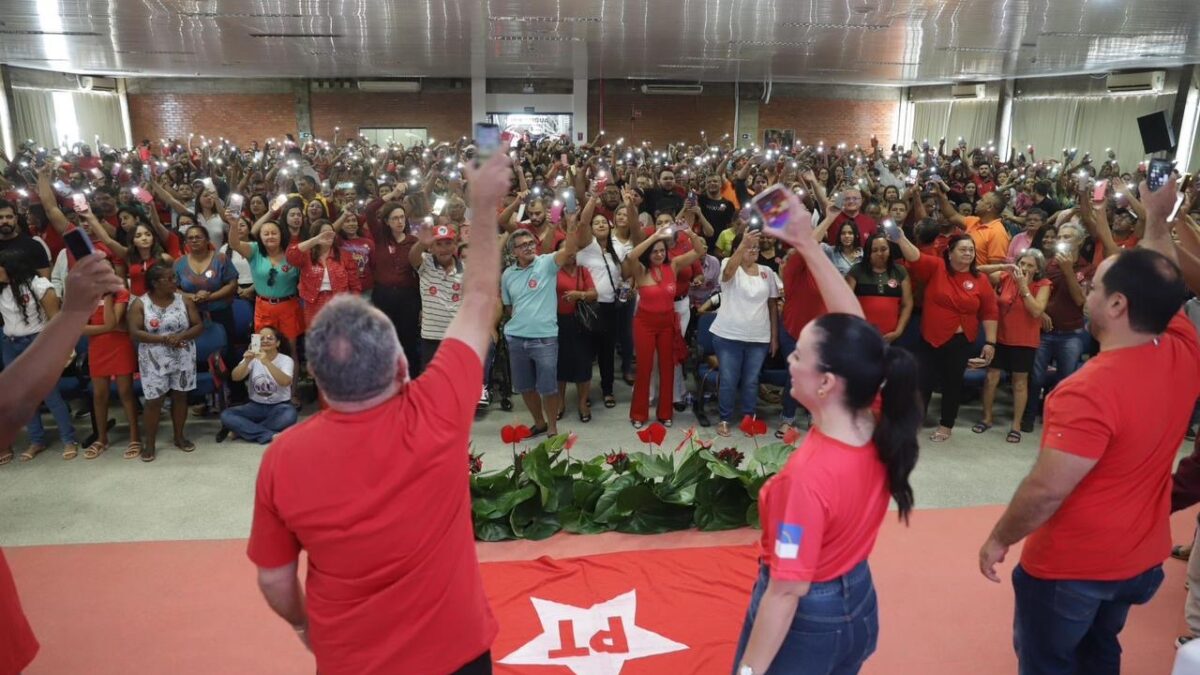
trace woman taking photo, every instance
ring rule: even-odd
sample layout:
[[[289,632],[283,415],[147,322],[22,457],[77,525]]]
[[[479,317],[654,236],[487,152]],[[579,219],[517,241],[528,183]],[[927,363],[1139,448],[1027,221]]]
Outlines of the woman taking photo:
[[[115,378],[119,397],[129,425],[129,444],[122,457],[130,459],[138,457],[142,449],[136,400],[133,389],[133,377],[138,368],[135,349],[127,329],[126,317],[130,296],[127,290],[123,289],[114,295],[107,295],[96,309],[82,333],[88,337],[88,358],[89,374],[93,383],[93,415],[96,420],[108,421],[111,381]],[[109,448],[108,426],[105,422],[96,425],[97,440],[84,451],[84,459],[95,459]]]
[[[276,434],[297,423],[298,414],[291,402],[291,384],[293,379],[294,365],[286,339],[275,327],[265,326],[257,332],[260,337],[260,348],[258,352],[247,350],[239,364],[233,369],[231,376],[234,381],[247,383],[250,399],[246,404],[225,409],[220,415],[222,425],[216,436],[216,442],[221,443],[232,433],[235,438],[262,444],[269,444]]]
[[[254,289],[253,276],[249,262],[241,253],[231,248],[231,242],[227,241],[219,250],[232,264],[237,274],[237,288],[236,297],[253,303],[254,297]],[[250,241],[251,223],[247,218],[234,214],[230,229],[238,228],[239,241]]]
[[[993,361],[996,346],[998,310],[994,291],[986,276],[977,270],[974,243],[970,236],[963,234],[952,236],[941,258],[923,254],[896,228],[896,237],[914,278],[925,285],[921,330],[923,342],[921,389],[926,407],[936,384],[941,386],[941,414],[939,426],[930,436],[931,441],[940,443],[950,439],[959,408],[964,374],[970,360],[972,367],[985,367]],[[977,358],[971,359],[981,326],[985,334],[985,344]]]
[[[229,244],[231,249],[245,257],[250,264],[255,296],[254,319],[255,332],[265,326],[274,326],[293,343],[304,332],[304,321],[297,294],[299,279],[299,270],[285,259],[289,241],[287,231],[272,220],[260,224],[257,236],[258,241],[242,241],[239,228],[231,227]],[[232,220],[236,214],[226,214]]]
[[[580,301],[593,303],[599,296],[590,270],[577,264],[577,254],[571,254],[563,262],[557,273],[557,307],[558,349],[557,374],[560,406],[556,417],[561,421],[565,412],[565,393],[568,382],[576,384],[579,420],[584,423],[591,422],[590,396],[592,373],[591,335],[577,318],[578,305]],[[602,322],[601,314],[596,317]],[[598,330],[604,329],[597,325]]]
[[[318,313],[337,293],[357,293],[361,291],[355,262],[349,255],[343,252],[332,223],[326,220],[314,224],[315,235],[310,239],[294,244],[288,248],[286,256],[288,262],[300,271],[299,295],[303,303],[305,325],[310,325]]]
[[[866,320],[878,329],[887,343],[892,344],[903,334],[909,322],[914,306],[911,282],[906,271],[895,262],[892,245],[883,233],[879,232],[870,236],[865,244],[870,257],[853,266],[846,278],[851,288],[860,301]]]
[[[170,394],[175,447],[185,452],[192,452],[196,446],[183,435],[188,412],[186,393],[196,388],[196,346],[194,340],[204,331],[197,306],[178,291],[174,271],[167,266],[155,266],[148,271],[146,279],[147,293],[135,299],[129,309],[129,330],[138,347],[138,361],[145,405],[145,437],[140,457],[146,463],[156,458],[156,438],[159,420],[165,397]]]
[[[621,302],[622,272],[622,257],[618,251],[610,223],[603,214],[594,214],[596,204],[594,197],[588,200],[581,213],[581,223],[590,223],[590,227],[578,227],[579,250],[575,257],[580,265],[585,268],[594,283],[598,321],[593,330],[579,336],[589,342],[588,354],[594,355],[599,365],[603,400],[606,408],[614,408],[616,404],[613,394],[615,350],[622,328],[621,323],[622,305],[628,304],[628,291],[625,291],[625,301]],[[564,345],[560,332],[560,357]],[[588,379],[590,383],[590,355]]]
[[[60,301],[50,281],[39,275],[28,255],[21,248],[0,249],[0,316],[3,320],[4,332],[0,342],[4,365],[8,367],[30,347],[49,322],[59,311]],[[63,459],[72,459],[78,455],[79,447],[77,443],[70,410],[58,390],[54,388],[43,401],[54,417],[63,446]],[[45,430],[39,411],[32,416],[26,426],[30,444],[21,454],[20,461],[29,461],[48,447]],[[13,454],[11,448],[0,448],[0,465],[11,462]]]
[[[765,483],[758,494],[762,527],[759,571],[734,659],[735,675],[762,675],[766,673],[856,673],[875,649],[879,628],[877,600],[867,560],[887,511],[890,496],[896,500],[900,519],[906,521],[915,501],[909,478],[918,458],[917,430],[921,422],[915,362],[906,350],[890,347],[864,318],[857,299],[812,236],[811,217],[791,194],[792,218],[779,237],[803,255],[828,312],[805,326],[789,359],[791,395],[812,413],[813,425],[802,445],[793,452],[783,470]],[[878,415],[871,409],[877,398],[881,403]]]
[[[672,396],[675,366],[684,356],[685,347],[679,322],[675,312],[678,273],[692,265],[707,250],[704,238],[687,231],[675,232],[674,227],[668,223],[636,246],[623,263],[625,274],[633,279],[639,298],[633,326],[635,350],[637,358],[636,377],[630,411],[631,422],[636,429],[642,428],[648,419],[651,374],[657,357],[659,379],[657,419],[666,426],[671,426],[673,413]],[[690,252],[670,258],[668,247],[678,237],[690,239],[693,248]]]
[[[1013,391],[1013,420],[1005,441],[1018,444],[1022,438],[1019,428],[1028,401],[1029,391],[1029,377],[1041,339],[1042,318],[1051,294],[1051,281],[1044,278],[1046,261],[1040,251],[1030,248],[1019,256],[1015,265],[985,265],[980,268],[997,286],[997,301],[999,309],[997,344],[995,357],[987,371],[983,396],[983,419],[971,429],[976,433],[984,433],[993,426],[993,410],[996,392],[1002,370],[1010,373]]]
[[[774,271],[757,263],[761,232],[752,230],[734,239],[732,255],[721,262],[720,276],[721,302],[718,314],[711,327],[712,339],[720,370],[718,398],[720,420],[716,433],[724,438],[731,435],[735,397],[740,397],[742,415],[756,415],[759,378],[765,358],[778,350],[778,312],[779,284]]]

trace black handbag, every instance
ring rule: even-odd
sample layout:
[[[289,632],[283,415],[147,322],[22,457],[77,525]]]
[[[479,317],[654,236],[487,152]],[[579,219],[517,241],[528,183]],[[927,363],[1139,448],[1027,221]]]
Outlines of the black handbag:
[[[600,328],[600,319],[597,307],[595,301],[577,301],[575,314],[578,322],[583,330],[587,332],[597,332]],[[583,286],[582,281],[582,275],[583,267],[577,268],[577,286]]]

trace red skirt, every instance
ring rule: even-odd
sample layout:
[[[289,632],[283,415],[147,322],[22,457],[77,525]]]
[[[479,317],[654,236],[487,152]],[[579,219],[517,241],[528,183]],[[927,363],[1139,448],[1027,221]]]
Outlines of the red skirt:
[[[128,333],[123,331],[115,331],[89,337],[88,355],[89,373],[91,377],[112,377],[135,374],[138,369],[136,353],[131,339]]]

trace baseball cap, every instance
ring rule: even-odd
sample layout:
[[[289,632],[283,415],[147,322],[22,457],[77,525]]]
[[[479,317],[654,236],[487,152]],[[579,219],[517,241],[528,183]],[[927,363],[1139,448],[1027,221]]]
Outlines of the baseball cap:
[[[433,236],[434,240],[454,240],[457,236],[453,229],[445,225],[439,225],[433,229]]]

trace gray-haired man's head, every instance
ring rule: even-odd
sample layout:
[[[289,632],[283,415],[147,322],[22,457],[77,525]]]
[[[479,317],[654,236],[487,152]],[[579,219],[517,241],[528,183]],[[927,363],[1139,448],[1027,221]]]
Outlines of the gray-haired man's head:
[[[342,294],[331,300],[318,314],[306,335],[306,350],[310,367],[324,396],[330,401],[351,403],[365,401],[385,393],[396,381],[398,363],[404,378],[407,378],[408,365],[400,346],[394,326],[387,316],[358,296]]]

